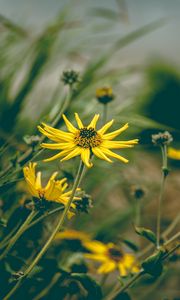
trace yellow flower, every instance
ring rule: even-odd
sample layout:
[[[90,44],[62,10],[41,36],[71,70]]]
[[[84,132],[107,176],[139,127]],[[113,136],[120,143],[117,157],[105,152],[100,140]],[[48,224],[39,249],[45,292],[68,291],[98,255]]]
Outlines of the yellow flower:
[[[168,150],[168,157],[175,160],[180,160],[180,150],[177,150],[171,147],[169,147]]]
[[[110,102],[114,99],[114,96],[113,91],[111,87],[100,87],[102,88],[98,88],[96,91],[96,96],[97,100],[101,103],[106,104]]]
[[[59,239],[72,240],[79,240],[83,242],[85,242],[89,240],[90,240],[90,236],[87,233],[79,231],[73,230],[65,230],[62,232],[57,233],[55,239]]]
[[[92,167],[93,164],[90,161],[90,157],[92,153],[99,158],[107,161],[111,163],[113,161],[108,157],[114,157],[125,163],[129,162],[127,159],[111,151],[110,149],[117,149],[130,148],[139,142],[137,139],[126,141],[114,141],[112,140],[129,127],[127,123],[119,129],[110,133],[106,133],[108,129],[112,126],[113,120],[107,123],[100,129],[96,131],[96,124],[99,118],[99,114],[96,114],[88,126],[84,126],[82,122],[77,113],[75,113],[75,117],[77,124],[79,128],[75,128],[69,120],[63,114],[63,118],[69,132],[65,132],[61,130],[53,128],[43,123],[42,122],[42,126],[38,126],[38,129],[47,137],[57,143],[42,143],[42,147],[45,148],[55,150],[60,150],[60,152],[52,157],[45,160],[46,161],[51,161],[61,157],[64,157],[60,160],[63,161],[68,160],[76,156],[80,155],[82,160],[87,167]]]
[[[119,271],[121,276],[126,276],[129,272],[135,273],[139,271],[136,260],[133,254],[128,253],[124,253],[120,248],[112,243],[104,244],[102,242],[96,241],[88,241],[83,243],[83,245],[92,253],[85,254],[85,257],[96,261],[101,262],[101,266],[98,268],[97,272],[101,274],[104,273],[108,273],[113,271],[116,269],[120,270]]]
[[[29,165],[23,168],[24,175],[27,186],[30,193],[33,197],[43,200],[51,201],[59,203],[66,205],[68,201],[72,191],[65,192],[68,186],[66,177],[61,180],[55,180],[56,177],[58,173],[56,172],[53,173],[45,187],[42,187],[41,178],[41,172],[37,172],[37,175],[35,170],[37,163],[31,163],[30,161]],[[73,202],[71,206],[70,207],[75,208],[75,204]],[[78,197],[74,197],[74,199],[78,200],[79,198]],[[74,214],[70,212],[69,216]]]

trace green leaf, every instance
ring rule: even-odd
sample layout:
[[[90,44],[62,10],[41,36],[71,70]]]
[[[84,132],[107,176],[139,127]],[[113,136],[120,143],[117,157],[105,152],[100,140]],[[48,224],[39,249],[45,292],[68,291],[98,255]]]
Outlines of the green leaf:
[[[133,242],[127,239],[119,239],[123,242],[122,243],[126,244],[129,248],[136,252],[139,250],[139,247]]]
[[[156,236],[153,231],[152,231],[149,229],[143,228],[145,227],[140,227],[134,226],[135,228],[135,232],[139,235],[145,238],[150,241],[154,244],[156,244]]]
[[[114,299],[115,300],[131,300],[131,298],[128,293],[124,292],[123,294],[122,292],[118,294]]]
[[[97,282],[88,275],[79,273],[73,273],[71,274],[71,278],[72,278],[79,281],[86,290],[88,293],[86,300],[92,300],[92,294],[93,296],[93,300],[101,300],[102,298],[102,293],[101,288]]]
[[[162,249],[157,250],[154,254],[150,256],[146,259],[143,261],[142,266],[145,272],[146,273],[147,273],[154,277],[159,277],[161,274],[163,270],[162,259],[164,254],[164,250]]]

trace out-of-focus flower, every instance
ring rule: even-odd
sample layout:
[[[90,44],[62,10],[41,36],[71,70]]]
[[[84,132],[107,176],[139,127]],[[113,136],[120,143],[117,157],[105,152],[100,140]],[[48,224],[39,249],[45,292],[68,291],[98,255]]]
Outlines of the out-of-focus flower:
[[[64,84],[65,85],[69,85],[71,86],[80,81],[79,73],[73,70],[67,70],[63,72],[61,79]]]
[[[113,91],[111,87],[100,87],[102,88],[98,88],[96,91],[96,97],[99,102],[103,104],[106,104],[110,102],[114,99],[114,96]]]
[[[143,187],[139,186],[132,186],[131,189],[131,193],[134,198],[134,199],[139,200],[143,198],[145,194],[145,189]]]
[[[34,147],[39,143],[40,139],[41,138],[37,135],[36,135],[28,136],[30,135],[25,135],[23,138],[27,145],[29,145],[33,147]]]
[[[86,233],[81,231],[71,230],[64,230],[64,231],[57,233],[55,237],[55,240],[61,239],[68,240],[79,240],[83,242],[85,242],[89,240],[90,240],[90,235]]]
[[[112,243],[104,244],[102,242],[96,241],[88,241],[83,243],[84,247],[90,251],[91,253],[84,254],[86,258],[100,262],[101,262],[101,266],[98,268],[97,272],[100,273],[109,273],[117,269],[119,270],[121,276],[126,276],[130,273],[135,273],[139,271],[139,268],[136,260],[133,254],[128,253],[124,253],[119,247]]]
[[[163,132],[159,132],[158,134],[153,134],[152,137],[152,142],[156,145],[157,145],[161,146],[170,144],[173,140],[173,138],[171,134],[167,131]]]
[[[79,212],[85,213],[89,213],[89,210],[93,207],[92,200],[90,195],[85,194],[81,196],[81,201],[78,200],[78,201],[75,200],[74,202],[76,206],[76,210]]]
[[[180,160],[180,150],[174,149],[176,148],[169,147],[168,150],[167,154],[169,158],[176,160]]]
[[[28,189],[31,195],[36,199],[38,199],[43,201],[45,200],[60,203],[66,206],[67,203],[72,192],[71,190],[67,192],[65,192],[68,186],[66,177],[61,180],[55,180],[56,177],[58,173],[56,172],[53,173],[45,187],[42,186],[41,179],[41,172],[37,172],[37,175],[35,170],[37,163],[29,163],[29,166],[24,167],[23,169],[25,181],[26,181]],[[73,202],[70,207],[75,208],[75,204]],[[75,200],[79,199],[79,197],[74,197],[74,201]],[[70,214],[74,214],[70,212],[69,211],[69,216],[70,218]]]
[[[55,150],[61,150],[59,153],[44,161],[51,161],[61,157],[65,157],[60,161],[64,161],[80,155],[82,160],[87,167],[92,167],[92,162],[90,162],[90,157],[92,153],[99,158],[107,161],[111,163],[113,161],[108,157],[114,157],[125,163],[129,162],[127,159],[111,151],[110,149],[117,149],[130,148],[138,143],[138,139],[135,139],[127,141],[114,141],[112,140],[128,128],[128,124],[126,124],[122,127],[110,133],[105,133],[113,124],[114,120],[107,123],[100,129],[96,131],[96,124],[99,118],[99,114],[96,114],[88,126],[84,126],[82,122],[77,113],[75,113],[75,118],[79,128],[75,128],[71,122],[63,114],[63,118],[69,132],[65,132],[61,130],[53,128],[43,123],[42,122],[42,126],[38,126],[39,131],[52,140],[56,142],[55,144],[42,143],[42,147],[45,148]]]

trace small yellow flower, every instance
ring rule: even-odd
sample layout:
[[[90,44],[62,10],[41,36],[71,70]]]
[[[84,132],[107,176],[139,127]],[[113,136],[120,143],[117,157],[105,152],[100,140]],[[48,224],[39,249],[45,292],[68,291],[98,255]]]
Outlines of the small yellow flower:
[[[106,104],[110,102],[114,99],[114,96],[113,91],[111,87],[100,87],[102,88],[98,88],[96,91],[96,96],[97,100],[101,103]]]
[[[66,205],[68,201],[72,191],[65,192],[68,186],[66,177],[61,180],[55,180],[56,177],[58,173],[56,172],[53,173],[45,187],[42,187],[41,178],[41,172],[37,172],[37,175],[35,170],[37,163],[31,163],[30,161],[29,165],[23,168],[24,175],[27,186],[30,193],[33,197],[38,198],[42,200],[45,200],[60,203]],[[71,207],[75,209],[75,205],[73,202],[71,206]],[[79,199],[78,197],[74,197],[75,200]],[[69,215],[69,216],[72,215],[71,211]]]
[[[107,123],[100,129],[96,131],[96,124],[99,118],[99,114],[96,114],[88,126],[84,126],[82,122],[77,113],[75,113],[75,117],[77,124],[79,128],[75,128],[71,122],[63,114],[63,118],[69,132],[65,132],[61,130],[53,128],[43,123],[42,122],[42,126],[38,126],[39,131],[47,137],[57,143],[42,143],[42,147],[45,148],[55,150],[60,150],[60,152],[52,157],[44,160],[47,161],[51,161],[56,159],[62,157],[61,161],[64,161],[80,155],[82,160],[87,167],[92,167],[93,164],[90,161],[90,156],[93,154],[99,158],[107,161],[111,163],[113,161],[108,157],[114,157],[127,164],[128,160],[127,159],[111,151],[110,149],[117,149],[130,148],[138,143],[138,139],[135,139],[127,141],[113,141],[113,139],[128,128],[128,123],[119,129],[110,133],[106,133],[108,129],[112,126],[113,120]]]
[[[83,242],[87,242],[86,241],[90,240],[90,236],[87,233],[79,231],[73,230],[65,230],[62,232],[57,233],[55,238],[56,240],[60,239],[71,240],[79,240]]]
[[[168,157],[175,160],[180,160],[180,150],[174,149],[176,148],[169,147],[168,150]]]
[[[98,268],[97,272],[101,274],[104,273],[109,273],[117,269],[119,270],[121,276],[127,276],[130,272],[135,273],[139,271],[139,267],[138,266],[135,258],[133,254],[128,253],[124,253],[120,248],[112,243],[104,244],[102,242],[96,241],[87,241],[83,243],[84,247],[90,251],[92,253],[85,254],[85,257],[96,261],[101,262],[101,266]]]

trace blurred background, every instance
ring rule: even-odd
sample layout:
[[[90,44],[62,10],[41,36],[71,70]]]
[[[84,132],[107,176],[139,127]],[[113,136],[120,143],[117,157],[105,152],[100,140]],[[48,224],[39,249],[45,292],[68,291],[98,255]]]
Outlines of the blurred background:
[[[51,123],[57,115],[67,93],[67,88],[60,79],[64,70],[72,69],[80,73],[81,80],[66,113],[72,121],[74,112],[78,112],[86,124],[95,113],[103,113],[102,105],[97,102],[95,95],[96,89],[103,86],[112,86],[115,99],[108,105],[108,120],[115,118],[117,127],[129,121],[130,127],[127,133],[123,133],[123,139],[140,138],[140,144],[133,150],[122,151],[131,162],[125,166],[116,162],[112,165],[96,160],[94,168],[89,171],[84,180],[84,187],[88,194],[92,195],[94,205],[89,215],[81,215],[68,226],[92,233],[94,237],[104,242],[115,241],[128,235],[135,243],[139,243],[132,225],[134,213],[134,189],[139,188],[143,189],[141,225],[155,230],[156,218],[156,204],[159,190],[161,171],[161,155],[159,149],[152,145],[151,134],[167,130],[173,135],[173,147],[180,149],[180,123],[179,119],[180,103],[180,63],[179,59],[180,43],[178,28],[180,27],[180,1],[176,0],[110,0],[62,1],[50,0],[0,0],[0,106],[1,180],[1,216],[6,220],[11,219],[11,226],[17,220],[13,217],[23,193],[22,183],[22,171],[12,173],[11,166],[22,167],[28,160],[17,161],[30,147],[23,137],[38,134],[37,125],[42,121]],[[179,188],[179,160],[169,159],[169,165],[171,170],[166,187],[163,210],[163,230],[167,227],[176,216],[180,207],[179,202],[180,193]],[[147,286],[150,282],[145,282],[141,299],[179,299],[177,283],[178,271],[173,264],[174,274],[171,269],[161,280],[150,285],[147,293]],[[47,157],[49,152],[45,152],[35,160],[39,162],[39,168],[44,171],[44,180],[58,168],[60,175],[67,176],[71,183],[78,161],[69,161],[65,163],[42,163],[42,158]],[[133,299],[140,299],[135,289]],[[58,125],[64,129],[62,122]],[[157,292],[157,285],[161,287]]]

